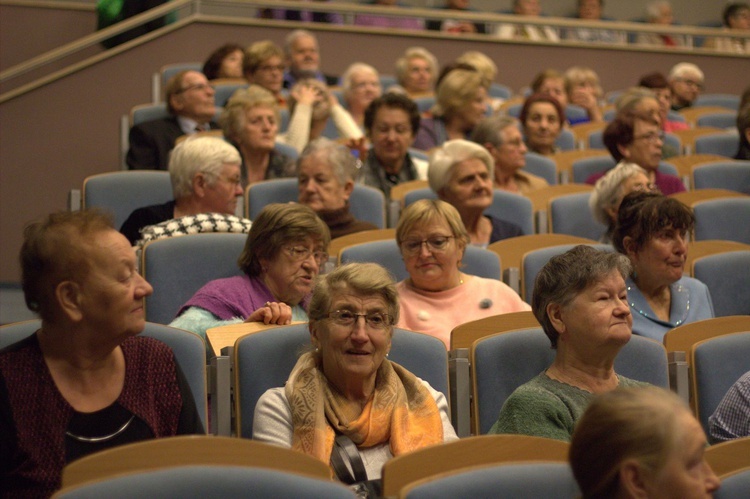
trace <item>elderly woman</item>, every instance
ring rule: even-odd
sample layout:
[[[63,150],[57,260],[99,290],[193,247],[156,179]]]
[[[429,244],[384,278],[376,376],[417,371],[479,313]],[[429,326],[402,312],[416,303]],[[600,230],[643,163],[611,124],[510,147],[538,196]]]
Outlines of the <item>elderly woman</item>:
[[[589,246],[579,245],[563,254],[551,258],[536,277],[532,298],[532,310],[556,352],[555,360],[546,370],[515,390],[504,404],[490,433],[524,434],[569,441],[577,422],[595,395],[613,390],[618,387],[639,386],[643,384],[615,374],[614,361],[621,348],[630,340],[632,320],[625,281],[630,272],[631,266],[628,260],[619,254],[597,250]]]
[[[290,91],[289,106],[291,116],[287,132],[278,140],[294,147],[300,154],[309,141],[322,136],[329,119],[333,119],[339,134],[339,138],[346,139],[361,139],[363,135],[353,118],[339,103],[337,98],[331,94],[324,83],[312,78],[306,78],[297,82]]]
[[[409,150],[414,140],[414,135],[419,128],[420,116],[416,104],[406,96],[394,93],[388,93],[372,101],[365,114],[365,129],[372,145],[364,160],[362,182],[366,185],[382,190],[389,199],[391,188],[400,183],[415,180],[424,180],[427,176],[427,162],[409,155]]]
[[[245,78],[251,83],[258,85],[271,93],[276,100],[279,106],[285,106],[287,102],[283,87],[283,77],[285,69],[285,58],[284,51],[270,40],[261,40],[252,44],[245,50],[242,65],[242,70]]]
[[[490,83],[478,70],[456,69],[447,74],[438,85],[436,95],[436,103],[432,110],[433,117],[423,119],[414,143],[415,148],[427,151],[442,145],[445,141],[453,139],[466,138],[485,115],[488,101],[488,90]]]
[[[267,179],[293,177],[296,173],[294,158],[275,150],[275,145],[280,119],[276,100],[271,93],[257,85],[252,85],[246,89],[240,89],[230,98],[221,115],[220,122],[226,137],[238,147],[242,157],[242,184],[246,185]]]
[[[169,162],[169,170],[174,200],[161,204],[139,208],[132,212],[122,225],[120,231],[133,246],[140,240],[142,231],[147,227],[173,219],[203,213],[217,213],[231,215],[235,214],[238,195],[242,195],[240,165],[241,159],[237,150],[222,139],[198,134],[178,144],[171,152]]]
[[[670,0],[652,0],[646,4],[646,23],[664,26],[674,26],[673,10]],[[683,35],[678,35],[669,33],[669,28],[666,28],[666,32],[662,33],[654,32],[649,32],[639,33],[635,43],[647,45],[666,47],[682,47],[687,45],[687,41]]]
[[[399,317],[399,298],[391,276],[384,268],[372,263],[357,263],[342,266],[318,279],[309,308],[309,329],[314,350],[300,356],[284,387],[268,390],[259,400],[255,409],[253,439],[304,452],[328,464],[341,455],[333,441],[343,438],[355,445],[369,480],[379,479],[383,464],[392,457],[457,438],[451,424],[445,396],[402,367],[388,360],[393,328]],[[337,475],[340,480],[347,481],[345,477]]]
[[[202,71],[208,80],[223,79],[243,79],[243,60],[244,52],[242,47],[235,43],[227,43],[214,51],[205,62]]]
[[[354,188],[355,179],[358,174],[356,160],[347,148],[328,139],[321,137],[310,142],[303,152],[299,159],[298,183],[299,187],[299,202],[311,208],[328,226],[332,239],[356,232],[379,228],[373,224],[355,219],[349,210],[349,200]]]
[[[646,171],[634,163],[622,163],[608,172],[596,182],[594,189],[589,200],[589,205],[595,220],[607,226],[607,230],[600,240],[601,243],[611,244],[617,218],[618,209],[624,197],[631,192],[637,191],[653,190],[657,188],[650,183]]]
[[[469,243],[484,247],[489,244],[502,239],[523,235],[522,229],[517,225],[483,213],[493,202],[493,180],[494,161],[488,151],[478,144],[464,140],[458,139],[446,142],[431,155],[428,173],[428,178],[431,189],[436,192],[439,198],[455,207],[469,236]]]
[[[563,109],[568,105],[568,97],[565,88],[565,76],[557,70],[549,68],[537,74],[530,85],[533,94],[541,93],[554,97]]]
[[[642,76],[638,83],[640,87],[652,90],[659,105],[659,113],[662,129],[666,132],[671,132],[688,129],[689,125],[682,121],[675,121],[669,120],[669,113],[671,106],[672,93],[670,85],[666,77],[661,72],[653,72]]]
[[[522,125],[528,149],[533,152],[543,155],[548,156],[558,152],[556,141],[560,134],[565,123],[565,117],[563,107],[554,97],[548,94],[538,93],[532,95],[527,98],[521,110],[519,118]]]
[[[397,82],[403,89],[408,97],[413,98],[430,97],[434,95],[433,85],[438,72],[438,65],[436,57],[430,52],[421,47],[410,47],[404,53],[396,62],[395,70]]]
[[[169,347],[154,339],[137,336],[145,327],[143,300],[153,289],[137,272],[135,254],[125,237],[116,231],[108,217],[95,211],[85,210],[53,214],[26,227],[21,251],[22,283],[27,307],[41,316],[41,328],[34,334],[0,351],[0,482],[3,494],[9,497],[47,497],[60,487],[62,469],[67,463],[89,454],[116,446],[152,438],[204,432],[189,388]]]
[[[371,102],[382,94],[382,90],[378,73],[375,68],[365,63],[358,62],[349,66],[343,74],[342,79],[343,98],[345,102],[346,109],[360,128],[364,128],[365,112]]]
[[[265,207],[254,221],[238,263],[243,275],[211,281],[196,292],[181,308],[171,325],[194,332],[204,337],[207,329],[220,326],[245,322],[263,322],[267,324],[287,324],[293,321],[307,321],[307,307],[315,278],[319,275],[320,267],[329,259],[326,251],[331,238],[327,227],[309,207],[297,204],[270,204]]]
[[[673,198],[656,193],[634,192],[624,197],[619,209],[616,228],[613,237],[613,246],[621,253],[627,256],[632,262],[632,272],[627,279],[628,299],[633,316],[633,332],[662,342],[665,332],[679,325],[715,317],[710,293],[705,284],[691,277],[682,276],[687,256],[687,234],[694,229],[695,219],[690,208]]]
[[[405,265],[410,277],[398,283],[397,287],[401,301],[401,318],[397,325],[404,328],[429,334],[442,340],[449,349],[451,329],[465,322],[503,313],[529,310],[529,306],[508,286],[496,279],[488,279],[463,273],[460,268],[465,249],[470,239],[456,209],[448,203],[438,200],[420,200],[407,207],[401,215],[396,231],[396,237]]]
[[[568,103],[576,105],[586,110],[588,116],[588,120],[579,120],[570,124],[585,122],[604,122],[600,102],[603,93],[598,75],[591,68],[575,66],[568,69],[564,74],[565,82],[565,87]]]
[[[625,498],[662,498],[671,497],[710,498],[720,485],[719,480],[705,459],[706,437],[699,423],[681,400],[673,393],[654,386],[630,389],[620,389],[599,396],[591,403],[581,418],[572,438],[569,455],[571,467],[584,499]]]

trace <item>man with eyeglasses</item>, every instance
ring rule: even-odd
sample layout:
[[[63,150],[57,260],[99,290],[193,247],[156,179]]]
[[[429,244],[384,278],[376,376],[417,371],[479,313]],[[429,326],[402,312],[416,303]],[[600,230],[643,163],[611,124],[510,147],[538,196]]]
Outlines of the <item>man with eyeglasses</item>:
[[[672,90],[672,98],[671,109],[677,111],[689,107],[691,107],[702,91],[704,83],[704,74],[696,64],[683,62],[676,65],[671,69],[668,79]]]
[[[519,128],[518,120],[509,116],[495,116],[482,119],[472,132],[471,140],[487,149],[494,160],[494,188],[500,189],[521,194],[526,194],[532,191],[549,186],[548,182],[543,178],[527,172],[522,171],[526,163],[526,155],[528,151]]]
[[[126,159],[129,170],[151,169],[156,170],[167,170],[169,155],[178,137],[219,128],[217,124],[212,121],[216,112],[214,98],[215,92],[204,75],[197,71],[188,70],[178,73],[168,81],[166,88],[166,100],[169,116],[138,124],[132,127],[129,134],[129,148]]]
[[[662,156],[662,148],[664,144],[664,133],[661,128],[659,120],[653,113],[639,114],[634,111],[624,111],[619,113],[603,132],[603,142],[613,157],[618,163],[615,168],[623,164],[630,163],[636,164],[646,170],[650,183],[654,184],[665,195],[686,191],[685,187],[680,178],[674,175],[662,173],[658,169]],[[594,185],[606,172],[591,175],[585,182]]]

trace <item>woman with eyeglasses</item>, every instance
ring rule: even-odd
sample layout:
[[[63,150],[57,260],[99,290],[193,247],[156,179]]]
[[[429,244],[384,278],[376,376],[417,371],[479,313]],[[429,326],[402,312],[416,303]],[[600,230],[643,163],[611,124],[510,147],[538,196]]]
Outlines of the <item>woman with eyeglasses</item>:
[[[509,287],[497,279],[488,279],[463,273],[460,269],[465,249],[469,242],[469,237],[457,210],[447,202],[427,199],[417,201],[406,208],[400,217],[396,232],[396,238],[404,262],[410,277],[398,283],[397,288],[401,302],[399,327],[432,335],[442,340],[449,349],[451,329],[460,324],[485,317],[506,313],[530,310],[529,306]]]
[[[314,282],[320,271],[321,266],[328,260],[327,249],[330,242],[330,233],[328,228],[309,207],[297,204],[270,204],[265,207],[254,221],[245,245],[238,262],[242,275],[211,281],[196,292],[179,310],[176,319],[169,325],[195,332],[205,338],[206,329],[220,326],[245,322],[262,322],[266,324],[288,324],[292,321],[304,321],[308,318],[307,307]]]
[[[314,457],[331,466],[333,476],[346,483],[379,479],[383,464],[392,457],[457,438],[450,421],[445,396],[399,365],[388,360],[394,324],[399,320],[399,297],[392,278],[385,269],[374,263],[346,264],[319,278],[309,305],[309,327],[313,349],[300,357],[284,386],[268,390],[258,401],[254,416],[253,439],[296,450]],[[348,468],[355,468],[358,462],[364,469],[364,475],[352,476]],[[348,445],[352,452],[348,454],[339,449],[341,445]]]

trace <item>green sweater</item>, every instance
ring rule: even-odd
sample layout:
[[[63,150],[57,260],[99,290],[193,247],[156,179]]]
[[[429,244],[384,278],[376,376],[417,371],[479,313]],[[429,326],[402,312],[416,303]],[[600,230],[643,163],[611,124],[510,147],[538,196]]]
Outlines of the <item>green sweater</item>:
[[[489,434],[521,434],[570,441],[576,423],[594,396],[595,395],[579,388],[551,379],[543,371],[533,379],[517,388],[504,403],[497,420],[490,430]],[[644,386],[645,384],[618,375],[619,387],[631,387]]]

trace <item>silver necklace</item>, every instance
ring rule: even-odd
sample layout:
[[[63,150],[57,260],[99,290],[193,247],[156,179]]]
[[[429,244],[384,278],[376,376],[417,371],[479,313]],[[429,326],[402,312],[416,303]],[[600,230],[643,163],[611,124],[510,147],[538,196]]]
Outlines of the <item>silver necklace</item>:
[[[66,431],[66,435],[78,441],[88,443],[95,443],[104,442],[112,439],[116,437],[125,431],[134,419],[135,415],[131,415],[128,421],[127,421],[117,430],[113,434],[97,437],[87,437],[73,434],[69,431]]]

